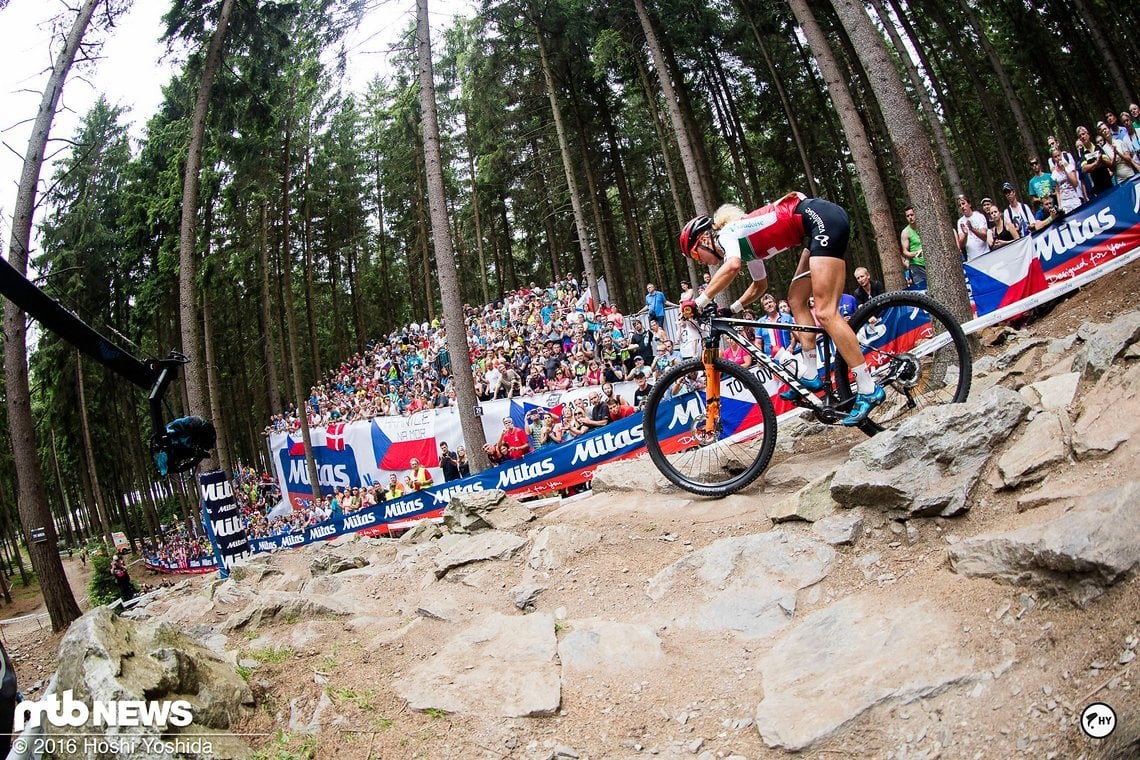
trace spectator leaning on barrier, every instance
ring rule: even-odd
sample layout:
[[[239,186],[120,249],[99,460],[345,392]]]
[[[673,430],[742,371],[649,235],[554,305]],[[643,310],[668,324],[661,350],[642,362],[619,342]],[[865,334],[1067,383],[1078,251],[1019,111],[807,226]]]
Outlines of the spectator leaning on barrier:
[[[412,483],[414,490],[423,490],[431,487],[434,483],[431,475],[427,468],[423,466],[417,458],[412,458],[410,461]]]

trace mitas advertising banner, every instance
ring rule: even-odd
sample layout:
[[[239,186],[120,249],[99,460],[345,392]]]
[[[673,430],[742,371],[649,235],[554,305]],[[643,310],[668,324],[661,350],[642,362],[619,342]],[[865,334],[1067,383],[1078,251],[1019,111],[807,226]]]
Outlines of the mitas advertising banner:
[[[1090,271],[1140,247],[1140,174],[1098,197],[1040,231],[976,258],[964,265],[978,317],[983,316],[1054,285]]]
[[[244,522],[234,494],[232,478],[224,470],[218,469],[201,474],[199,480],[206,531],[214,548],[216,563],[223,578],[228,576],[228,570],[235,561],[251,555]]]

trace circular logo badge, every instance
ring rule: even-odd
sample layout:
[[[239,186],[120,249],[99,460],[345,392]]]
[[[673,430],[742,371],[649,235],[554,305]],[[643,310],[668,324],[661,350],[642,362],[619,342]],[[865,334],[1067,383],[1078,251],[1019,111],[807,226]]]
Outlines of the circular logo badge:
[[[1081,713],[1081,730],[1088,736],[1095,739],[1102,739],[1108,737],[1114,730],[1116,726],[1116,714],[1110,706],[1102,702],[1089,704]]]

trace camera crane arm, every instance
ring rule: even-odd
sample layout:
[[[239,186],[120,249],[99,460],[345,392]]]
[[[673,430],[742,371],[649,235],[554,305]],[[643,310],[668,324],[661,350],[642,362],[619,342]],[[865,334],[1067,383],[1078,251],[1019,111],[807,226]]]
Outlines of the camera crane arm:
[[[0,293],[48,330],[94,360],[148,393],[148,407],[152,425],[151,450],[160,474],[189,471],[207,456],[216,443],[216,433],[210,421],[197,417],[182,417],[167,424],[163,422],[162,400],[168,387],[176,377],[179,366],[190,360],[173,349],[165,359],[140,360],[101,334],[25,277],[6,260],[0,257]]]

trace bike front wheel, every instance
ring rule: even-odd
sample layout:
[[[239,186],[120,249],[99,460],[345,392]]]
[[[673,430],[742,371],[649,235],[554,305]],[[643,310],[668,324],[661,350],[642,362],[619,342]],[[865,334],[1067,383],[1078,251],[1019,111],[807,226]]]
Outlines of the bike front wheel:
[[[924,293],[900,291],[877,296],[858,309],[850,321],[875,382],[886,390],[886,400],[872,411],[860,428],[869,435],[894,426],[913,413],[934,405],[964,402],[968,395],[972,378],[972,365],[968,340],[960,325],[945,307]],[[842,408],[849,407],[855,393],[854,379],[841,355],[836,358],[835,384]]]
[[[648,451],[655,466],[675,485],[698,495],[720,497],[739,491],[757,479],[771,460],[776,443],[776,417],[770,397],[756,376],[738,364],[717,358],[712,366],[719,375],[719,398],[708,398],[708,386],[704,363],[698,359],[688,360],[668,370],[653,387],[644,409],[644,435]]]

